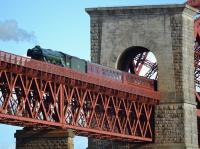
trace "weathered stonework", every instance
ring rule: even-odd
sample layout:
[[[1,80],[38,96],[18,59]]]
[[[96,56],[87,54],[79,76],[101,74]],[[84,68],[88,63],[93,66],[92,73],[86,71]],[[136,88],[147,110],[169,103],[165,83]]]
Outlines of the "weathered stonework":
[[[37,130],[28,130],[24,129],[26,130],[17,130],[16,134],[15,132],[16,144],[16,149],[72,149],[74,148],[73,141],[73,132],[70,130],[55,129],[51,130],[47,129]]]
[[[131,143],[113,141],[111,142],[112,141],[102,140],[94,139],[90,139],[88,143],[90,144],[88,144],[89,148],[87,149],[128,149],[132,148],[137,149],[140,145],[141,147],[141,144],[137,144]]]
[[[193,35],[193,16],[196,14],[197,10],[187,5],[182,4],[179,5],[142,6],[101,8],[92,8],[86,9],[91,18],[91,56],[92,61],[116,68],[119,58],[128,48],[138,46],[146,48],[153,52],[156,57],[158,65],[158,87],[161,93],[161,98],[160,105],[157,106],[155,110],[155,143],[146,145],[137,145],[133,148],[165,149],[194,149],[198,148],[197,137],[197,128],[196,103],[194,93],[194,66]],[[95,140],[89,139],[89,149],[97,148],[112,148],[113,142],[109,146],[109,141],[99,141],[99,139],[95,145]],[[98,29],[95,28],[92,24],[99,24]],[[117,143],[113,146],[118,146],[120,149],[120,143]],[[134,147],[132,145],[126,148],[128,149]],[[107,144],[107,147],[103,147],[103,144]]]
[[[100,20],[98,16],[96,17],[91,19],[91,35],[92,37],[91,46],[93,50],[91,52],[91,61],[95,63],[100,63],[100,59],[101,47],[101,37],[102,27],[102,23],[101,18]]]
[[[197,148],[197,132],[196,127],[197,121],[196,117],[192,116],[196,111],[196,107],[190,104],[184,103],[176,104],[172,103],[174,104],[162,104],[158,106],[157,106],[155,114],[155,126],[156,124],[155,131],[156,134],[155,143],[162,145],[163,144],[176,144],[181,143],[186,145],[186,147],[192,147]]]

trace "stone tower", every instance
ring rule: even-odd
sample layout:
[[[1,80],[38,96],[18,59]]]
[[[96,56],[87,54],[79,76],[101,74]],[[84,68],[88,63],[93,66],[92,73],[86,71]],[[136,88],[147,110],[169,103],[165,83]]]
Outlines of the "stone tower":
[[[146,145],[135,145],[135,148],[162,149],[198,149],[198,143],[196,107],[196,103],[194,93],[194,54],[193,47],[194,43],[193,34],[193,17],[197,12],[197,10],[185,4],[181,4],[177,5],[142,6],[124,7],[96,8],[85,9],[91,18],[91,61],[116,68],[120,60],[120,56],[124,54],[129,48],[134,52],[135,48],[133,47],[143,47],[153,52],[156,57],[158,65],[158,88],[161,93],[161,99],[160,103],[155,110],[155,139],[154,143]],[[102,141],[89,138],[89,149],[124,148],[132,148],[124,143],[119,143],[108,141]]]

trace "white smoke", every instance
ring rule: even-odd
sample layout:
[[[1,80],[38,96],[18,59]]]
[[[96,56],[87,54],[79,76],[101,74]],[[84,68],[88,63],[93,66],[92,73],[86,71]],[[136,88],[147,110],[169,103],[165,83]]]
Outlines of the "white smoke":
[[[13,41],[17,42],[21,41],[34,42],[36,41],[36,38],[33,32],[28,32],[25,30],[19,27],[17,22],[14,20],[7,20],[3,22],[0,21],[0,40],[5,41]]]

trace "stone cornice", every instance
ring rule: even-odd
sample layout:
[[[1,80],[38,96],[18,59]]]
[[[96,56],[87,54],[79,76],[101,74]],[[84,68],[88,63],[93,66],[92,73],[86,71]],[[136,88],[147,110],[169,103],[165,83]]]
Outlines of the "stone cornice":
[[[184,13],[182,12],[188,13],[192,15],[195,15],[198,11],[198,10],[185,4],[172,4],[168,5],[154,5],[136,6],[132,6],[114,7],[103,7],[91,8],[87,8],[85,9],[88,14],[92,16],[101,16],[118,15],[131,15],[131,14],[135,15],[139,14],[142,15],[142,14],[146,15],[163,14],[173,14]]]

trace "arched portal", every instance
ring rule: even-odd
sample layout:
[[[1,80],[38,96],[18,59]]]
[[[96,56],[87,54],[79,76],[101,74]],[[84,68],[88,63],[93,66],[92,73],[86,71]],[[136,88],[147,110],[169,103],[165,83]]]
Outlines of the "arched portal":
[[[196,10],[186,5],[161,5],[157,6],[132,6],[126,7],[96,8],[86,9],[91,18],[91,61],[99,63],[108,66],[113,67],[117,64],[116,68],[129,71],[127,67],[127,62],[129,58],[132,59],[138,58],[138,49],[148,53],[149,50],[155,54],[159,66],[158,69],[158,89],[161,94],[161,98],[160,103],[155,110],[155,143],[149,148],[157,148],[161,149],[170,148],[197,148],[197,132],[196,103],[194,93],[194,56],[193,43],[194,23],[193,17],[197,12]],[[99,146],[99,144],[92,147],[95,148]],[[140,47],[131,47],[134,46],[142,46]]]
[[[132,46],[134,47],[127,48],[119,57],[117,63],[117,68],[120,70],[125,71],[130,73],[140,75],[138,76],[143,76],[148,78],[157,80],[157,70],[158,68],[157,61],[153,53],[146,48],[138,46]]]

